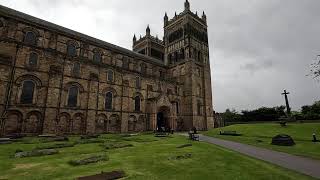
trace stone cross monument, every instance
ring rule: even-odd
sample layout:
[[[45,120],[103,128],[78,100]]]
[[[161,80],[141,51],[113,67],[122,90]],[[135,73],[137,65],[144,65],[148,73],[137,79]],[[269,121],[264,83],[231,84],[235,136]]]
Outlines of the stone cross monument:
[[[285,96],[286,107],[287,111],[287,115],[290,115],[291,111],[290,113],[290,108],[288,99],[287,95],[290,94],[290,93],[285,90],[284,89],[284,93],[281,94]]]

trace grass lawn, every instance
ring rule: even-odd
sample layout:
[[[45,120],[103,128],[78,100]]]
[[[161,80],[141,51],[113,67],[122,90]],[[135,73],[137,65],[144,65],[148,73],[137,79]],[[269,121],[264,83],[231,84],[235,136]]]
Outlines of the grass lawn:
[[[278,124],[274,123],[263,123],[259,124],[239,124],[211,130],[203,134],[210,136],[223,139],[230,140],[243,143],[261,147],[284,152],[296,155],[309,157],[316,159],[320,159],[320,142],[316,143],[312,142],[312,133],[316,131],[318,139],[320,138],[320,123],[289,123],[286,127],[282,127]],[[271,145],[272,136],[273,137],[278,134],[287,134],[291,136],[295,140],[296,145],[290,147],[282,146]],[[236,131],[243,136],[229,136],[219,135],[219,130],[226,131]]]
[[[177,135],[166,138],[157,138],[150,135],[142,135],[131,137],[121,137],[118,135],[104,135],[97,138],[103,141],[128,143],[134,145],[130,147],[115,149],[106,149],[101,146],[101,142],[97,143],[83,144],[78,144],[73,147],[67,147],[59,149],[59,154],[37,157],[13,158],[14,153],[18,148],[24,151],[34,149],[35,147],[51,145],[58,142],[43,143],[37,138],[27,138],[22,141],[12,144],[0,145],[0,179],[74,179],[77,177],[96,174],[102,171],[124,170],[127,176],[125,179],[144,179],[148,180],[155,179],[179,179],[184,180],[193,179],[197,180],[212,179],[241,179],[246,180],[255,179],[269,179],[276,180],[297,179],[301,180],[313,178],[285,169],[281,168],[262,161],[258,160],[209,144],[201,142],[191,142],[184,137]],[[109,157],[109,161],[100,162],[92,164],[80,166],[72,166],[68,164],[68,161],[97,154],[107,154]],[[171,158],[180,155],[184,155],[191,152],[191,158],[179,159]],[[176,148],[176,147],[187,143],[192,143],[192,147]],[[70,141],[77,141],[80,137],[72,137]]]

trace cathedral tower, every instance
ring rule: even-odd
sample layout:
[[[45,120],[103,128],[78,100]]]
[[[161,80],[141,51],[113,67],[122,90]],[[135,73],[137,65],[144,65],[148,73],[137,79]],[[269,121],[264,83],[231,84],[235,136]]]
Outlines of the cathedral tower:
[[[212,91],[211,82],[208,39],[207,22],[207,18],[205,12],[203,12],[200,18],[197,12],[193,13],[190,8],[190,2],[186,0],[184,4],[184,10],[180,14],[175,13],[174,17],[170,19],[166,12],[164,16],[164,34],[163,41],[159,41],[163,50],[163,64],[168,67],[170,74],[166,75],[180,84],[184,84],[181,88],[183,97],[180,103],[179,103],[181,110],[178,116],[183,125],[182,129],[187,130],[196,127],[197,129],[204,130],[214,127],[213,117],[212,100]],[[155,38],[150,35],[150,29],[148,25],[146,32],[146,36],[138,40],[134,40],[133,50],[152,57],[150,54],[150,50],[154,49],[156,43]]]
[[[207,20],[204,11],[201,18],[190,10],[190,3],[186,0],[184,6],[184,11],[168,20],[167,14],[165,14],[164,23],[164,42],[165,56],[164,60],[166,65],[170,67],[172,76],[184,84],[183,91],[184,95],[184,99],[181,105],[181,110],[185,128],[195,127],[198,129],[207,129],[214,126],[213,125],[212,94],[211,79],[210,71],[209,50],[207,28]]]

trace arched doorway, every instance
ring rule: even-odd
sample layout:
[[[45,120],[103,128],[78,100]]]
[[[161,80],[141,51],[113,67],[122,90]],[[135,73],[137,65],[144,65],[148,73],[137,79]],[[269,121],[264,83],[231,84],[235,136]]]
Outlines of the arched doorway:
[[[17,111],[9,111],[7,115],[7,118],[5,122],[5,134],[7,135],[11,134],[20,133],[22,132],[22,127],[23,121],[22,123],[23,116],[21,112]]]
[[[157,115],[156,127],[157,131],[166,131],[171,129],[170,125],[170,121],[169,117],[170,113],[170,108],[168,107],[161,107],[158,112]]]

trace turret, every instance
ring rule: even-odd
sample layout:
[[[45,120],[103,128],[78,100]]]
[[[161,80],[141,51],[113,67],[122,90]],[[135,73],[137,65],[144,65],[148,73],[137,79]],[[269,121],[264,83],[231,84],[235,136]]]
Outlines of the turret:
[[[166,26],[168,23],[168,18],[167,13],[165,13],[164,20],[164,25]]]
[[[134,45],[136,42],[136,35],[134,33],[133,40]]]
[[[203,21],[207,22],[207,18],[205,12],[203,10],[202,19]]]
[[[184,4],[185,8],[185,11],[190,11],[190,4],[188,0],[186,0]]]
[[[149,24],[146,29],[146,35],[149,36],[150,36],[150,29]]]

